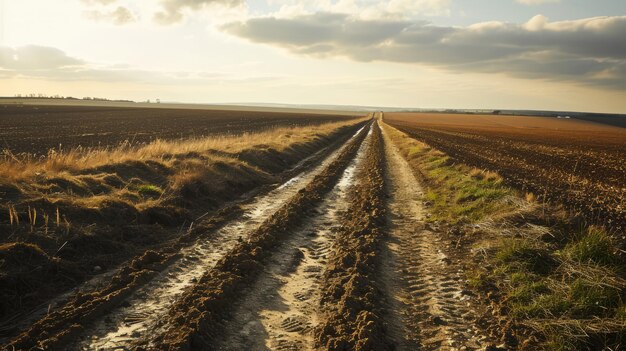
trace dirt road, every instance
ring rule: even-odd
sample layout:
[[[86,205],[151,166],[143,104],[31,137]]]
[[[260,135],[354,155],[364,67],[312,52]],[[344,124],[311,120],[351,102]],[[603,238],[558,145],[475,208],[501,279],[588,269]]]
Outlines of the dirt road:
[[[241,206],[242,215],[227,221],[208,236],[203,236],[163,262],[158,272],[133,285],[131,291],[93,311],[85,313],[80,325],[63,325],[48,329],[41,323],[10,343],[7,349],[23,349],[36,346],[46,349],[98,350],[153,349],[264,350],[469,350],[482,348],[490,341],[476,328],[471,296],[464,288],[464,275],[460,264],[449,255],[450,243],[434,228],[423,224],[422,191],[410,167],[375,121],[358,132],[340,148],[310,170],[294,177],[268,193],[256,197]]]
[[[383,265],[383,277],[387,287],[391,310],[397,313],[389,315],[390,323],[398,343],[398,350],[445,350],[478,349],[488,341],[476,328],[474,322],[477,317],[471,307],[469,291],[464,288],[464,273],[458,263],[449,257],[450,246],[435,227],[424,224],[423,220],[426,212],[423,206],[422,190],[408,163],[401,155],[388,136],[384,133],[386,154],[389,201],[389,236],[385,250],[386,258]]]

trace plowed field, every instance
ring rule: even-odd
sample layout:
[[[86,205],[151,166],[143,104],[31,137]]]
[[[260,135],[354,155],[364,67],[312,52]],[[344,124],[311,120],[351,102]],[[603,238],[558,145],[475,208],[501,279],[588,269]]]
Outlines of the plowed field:
[[[135,145],[147,143],[156,139],[184,139],[192,137],[198,138],[207,136],[228,134],[232,135],[269,130],[275,127],[314,125],[332,121],[346,120],[352,117],[323,114],[239,111],[151,108],[125,108],[119,107],[16,105],[0,105],[0,149],[8,149],[14,153],[31,153],[44,156],[51,149],[71,149],[75,147],[112,147],[126,141]]]
[[[626,228],[626,129],[572,119],[516,116],[427,114],[391,113],[385,115],[385,121],[416,138],[442,151],[463,163],[498,172],[510,183],[545,200],[562,204],[583,216],[588,222],[603,224],[618,231]]]

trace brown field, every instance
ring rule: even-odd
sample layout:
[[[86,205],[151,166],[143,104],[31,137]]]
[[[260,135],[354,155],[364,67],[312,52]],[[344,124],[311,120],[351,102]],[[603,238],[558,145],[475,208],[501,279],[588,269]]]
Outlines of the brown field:
[[[581,214],[590,222],[602,224],[619,231],[626,228],[626,129],[572,119],[517,116],[390,113],[385,115],[385,121],[418,139],[446,153],[463,163],[497,172],[512,184],[543,199],[565,204],[570,209]]]
[[[132,107],[73,106],[62,106],[5,104],[0,106],[0,149],[9,149],[13,154],[27,153],[39,155],[46,155],[50,149],[70,149],[80,146],[88,148],[116,146],[125,141],[137,146],[159,139],[165,140],[195,138],[224,134],[237,135],[268,130],[278,127],[292,127],[319,124],[332,121],[346,120],[355,116],[288,112],[279,112],[216,110]]]

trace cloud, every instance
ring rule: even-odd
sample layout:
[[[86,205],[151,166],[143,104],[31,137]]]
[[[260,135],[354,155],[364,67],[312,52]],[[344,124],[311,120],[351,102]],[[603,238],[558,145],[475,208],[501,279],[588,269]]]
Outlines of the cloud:
[[[626,16],[616,17],[597,17],[571,21],[551,22],[543,16],[537,16],[523,24],[496,22],[479,23],[466,27],[435,26],[426,22],[397,19],[384,19],[366,20],[343,14],[319,12],[290,18],[259,17],[223,25],[221,29],[230,34],[258,43],[268,44],[285,48],[293,53],[316,56],[343,56],[359,61],[385,61],[424,64],[454,71],[501,73],[526,78],[573,81],[613,88],[626,89],[626,40]]]
[[[87,11],[85,14],[87,18],[97,21],[103,21],[110,22],[116,25],[123,25],[131,23],[137,21],[137,20],[133,13],[127,8],[122,6],[118,6],[115,10],[109,11],[103,11],[97,10]]]
[[[183,10],[192,10],[196,11],[205,8],[213,6],[224,7],[235,7],[245,5],[245,0],[162,0],[161,3],[163,11],[158,12],[153,16],[156,22],[163,25],[171,25],[182,21],[184,16],[183,14]]]
[[[109,22],[118,25],[125,25],[137,21],[136,16],[126,6],[118,6],[114,8],[110,6],[115,4],[119,0],[81,0],[82,3],[91,8],[95,7],[99,9],[85,11],[84,16],[89,19],[101,22]]]
[[[515,0],[519,3],[526,5],[539,5],[549,3],[557,3],[561,1],[559,0]]]
[[[270,3],[281,5],[279,10],[275,13],[275,17],[291,17],[295,15],[302,15],[323,12],[345,14],[365,19],[396,18],[407,18],[415,16],[429,16],[450,15],[450,0],[385,0],[381,1],[361,0],[341,0],[337,1],[319,0],[304,1],[298,0],[271,0]]]
[[[118,0],[82,0],[80,1],[88,5],[107,5],[115,3]]]
[[[223,84],[250,84],[261,81],[279,81],[282,77],[270,76],[236,77],[220,72],[207,72],[153,71],[138,69],[124,64],[108,65],[100,65],[88,62],[68,55],[57,48],[40,46],[28,46],[13,48],[0,45],[0,79],[18,78],[37,79],[56,81],[82,81],[111,82],[115,83],[128,82],[153,85],[167,84],[178,85],[196,85],[201,86]]]
[[[62,51],[58,49],[49,47],[31,45],[15,48],[0,46],[0,68],[6,70],[32,70],[30,71],[57,69],[69,67],[76,67],[86,64],[82,60],[68,56]]]

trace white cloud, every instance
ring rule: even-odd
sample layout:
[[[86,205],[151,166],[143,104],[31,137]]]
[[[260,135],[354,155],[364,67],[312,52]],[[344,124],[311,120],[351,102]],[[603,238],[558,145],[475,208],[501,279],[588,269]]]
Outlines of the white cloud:
[[[519,3],[526,5],[539,5],[549,3],[557,3],[561,1],[559,0],[515,0]]]
[[[78,81],[121,83],[191,85],[252,83],[263,81],[267,82],[280,79],[280,77],[268,75],[242,76],[235,76],[221,72],[191,71],[157,71],[141,69],[123,64],[104,65],[92,63],[71,56],[59,49],[51,47],[30,45],[32,46],[14,47],[0,46],[0,79],[20,78],[31,79],[40,79],[59,82],[80,82]]]
[[[106,10],[93,10],[85,12],[86,17],[98,21],[103,21],[110,22],[117,25],[123,25],[138,21],[133,13],[127,8],[119,5],[116,9],[108,11]]]
[[[84,65],[84,61],[69,56],[59,49],[41,46],[31,45],[15,48],[0,46],[0,68],[6,70],[44,70],[57,69],[69,67],[78,67]]]
[[[81,0],[86,6],[93,9],[84,12],[84,17],[96,21],[109,22],[116,25],[124,25],[137,21],[137,17],[128,7],[120,5],[115,5],[119,0]]]
[[[184,17],[184,11],[197,11],[213,7],[214,8],[224,7],[227,8],[245,8],[245,0],[161,0],[161,3],[163,10],[156,13],[154,16],[156,22],[163,25],[168,25],[177,23],[182,21]]]
[[[428,23],[398,19],[383,19],[369,20],[343,14],[319,12],[291,18],[259,17],[240,22],[234,22],[221,27],[225,32],[256,42],[282,47],[296,54],[316,56],[343,56],[359,61],[382,61],[416,63],[445,68],[450,70],[509,74],[516,77],[571,81],[618,89],[626,89],[626,25],[626,16],[616,17],[597,17],[571,21],[551,22],[543,16],[537,16],[523,25],[500,22],[479,23],[465,28],[457,27],[434,26]]]
[[[269,3],[276,5],[280,5],[280,9],[275,13],[270,15],[275,17],[286,18],[295,16],[322,12],[344,14],[364,19],[399,18],[410,18],[416,16],[423,16],[448,15],[450,12],[450,4],[451,0],[387,0],[379,1],[357,0],[340,0],[336,1],[326,0],[313,0],[309,1],[293,0],[270,0]]]

